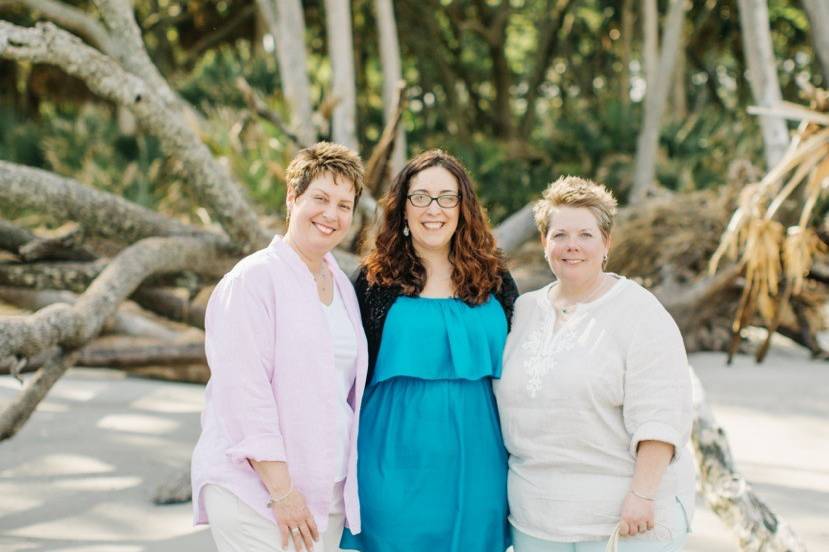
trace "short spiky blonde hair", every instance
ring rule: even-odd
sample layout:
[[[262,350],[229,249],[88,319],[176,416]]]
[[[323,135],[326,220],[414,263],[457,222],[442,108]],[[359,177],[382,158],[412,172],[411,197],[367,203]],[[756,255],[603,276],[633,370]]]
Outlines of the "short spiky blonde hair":
[[[558,207],[581,207],[589,209],[596,219],[600,230],[605,240],[609,239],[616,210],[617,202],[611,192],[604,186],[584,178],[572,176],[564,176],[549,185],[542,195],[542,199],[536,202],[533,209],[536,225],[543,236],[547,235],[552,216]]]
[[[287,187],[298,196],[305,192],[311,182],[321,175],[328,173],[332,174],[336,182],[340,177],[348,179],[353,184],[355,192],[355,199],[354,204],[355,210],[363,188],[364,170],[362,162],[358,154],[346,147],[341,145],[327,142],[319,142],[299,151],[289,165],[286,171]]]

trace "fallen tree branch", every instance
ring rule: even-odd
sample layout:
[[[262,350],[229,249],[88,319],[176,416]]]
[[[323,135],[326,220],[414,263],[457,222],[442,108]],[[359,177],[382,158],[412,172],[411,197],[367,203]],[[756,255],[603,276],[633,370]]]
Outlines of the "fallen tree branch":
[[[97,367],[127,367],[155,365],[206,363],[206,360],[203,341],[187,343],[169,343],[159,342],[151,344],[113,346],[93,343],[79,350],[76,364],[80,366]]]
[[[59,229],[54,236],[42,238],[35,238],[18,249],[19,255],[24,261],[51,260],[65,260],[90,261],[96,258],[94,254],[82,247],[84,235],[83,229],[78,224],[73,222],[65,225]]]
[[[172,238],[148,238],[128,247],[116,256],[73,306],[62,304],[49,306],[28,317],[18,318],[0,318],[0,335],[4,336],[0,344],[0,360],[12,356],[31,356],[54,345],[76,348],[98,334],[105,320],[113,314],[119,304],[138,288],[141,283],[151,275],[182,270],[209,270],[223,252],[213,243],[193,238],[176,237]]]
[[[15,0],[8,3],[27,7],[46,18],[56,23],[67,30],[84,38],[93,46],[113,57],[117,57],[117,50],[111,37],[102,23],[88,13],[80,9],[63,2],[52,0]]]
[[[58,349],[27,383],[21,393],[0,415],[0,441],[6,440],[16,434],[29,418],[37,406],[51,388],[73,363],[72,358],[66,358]]]
[[[741,550],[748,552],[807,552],[805,547],[786,523],[769,509],[767,505],[755,494],[747,481],[737,471],[724,430],[716,421],[707,402],[701,382],[692,369],[692,379],[694,394],[695,417],[692,434],[692,440],[699,472],[702,494],[711,510],[721,518],[726,525],[736,532]]]
[[[105,322],[101,333],[109,333],[140,337],[146,337],[170,341],[176,340],[180,333],[171,329],[141,313],[137,308],[130,308],[127,303],[120,305],[114,315]],[[0,301],[28,311],[37,311],[51,304],[60,303],[74,304],[77,299],[77,295],[69,291],[49,290],[35,290],[6,287],[0,287]]]
[[[532,237],[537,234],[537,228],[533,216],[533,208],[535,201],[531,201],[521,209],[511,215],[499,224],[494,230],[494,234],[499,247],[503,251],[505,255],[508,255],[517,249]]]
[[[83,263],[69,262],[45,263],[0,263],[0,286],[10,286],[41,290],[46,289],[67,290],[79,293],[83,292],[106,267],[109,261],[105,259],[100,259],[95,261]]]
[[[139,305],[148,310],[171,320],[184,323],[197,328],[204,329],[205,305],[194,304],[191,300],[181,297],[172,291],[156,288],[147,288],[141,287],[131,296]]]
[[[258,224],[256,215],[227,169],[213,157],[208,148],[178,114],[171,110],[146,82],[121,68],[115,61],[83,43],[76,37],[50,23],[39,23],[33,28],[25,28],[0,20],[0,58],[54,65],[82,80],[94,93],[129,109],[143,127],[158,138],[165,153],[181,162],[182,170],[199,198],[216,218],[234,242],[244,252],[251,252],[268,244],[269,237]]]
[[[36,239],[35,235],[27,229],[18,226],[0,218],[0,249],[13,253],[17,255],[20,247]]]
[[[50,172],[0,160],[0,212],[12,215],[21,210],[34,210],[58,222],[74,221],[83,227],[85,236],[95,236],[115,240],[121,243],[131,243],[151,236],[195,236],[215,240],[230,249],[230,243],[224,236],[182,223],[112,194]]]

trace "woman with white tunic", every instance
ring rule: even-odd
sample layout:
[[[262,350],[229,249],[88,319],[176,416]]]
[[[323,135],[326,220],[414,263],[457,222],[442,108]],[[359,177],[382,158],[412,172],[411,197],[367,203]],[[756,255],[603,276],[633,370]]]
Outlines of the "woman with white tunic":
[[[611,245],[610,234],[617,202],[606,188],[582,178],[564,177],[550,185],[534,209],[547,261],[558,281],[521,296],[516,303],[511,332],[505,348],[502,380],[493,382],[505,443],[509,453],[508,495],[515,552],[602,552],[617,525],[622,536],[619,549],[623,552],[681,551],[687,538],[694,499],[694,469],[687,447],[692,421],[690,376],[681,335],[671,316],[651,293],[628,278],[603,271]]]

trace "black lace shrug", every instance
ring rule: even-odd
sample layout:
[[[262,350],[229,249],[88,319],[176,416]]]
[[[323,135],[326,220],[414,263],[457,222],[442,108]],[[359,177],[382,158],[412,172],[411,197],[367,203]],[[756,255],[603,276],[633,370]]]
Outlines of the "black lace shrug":
[[[364,268],[361,267],[356,274],[354,285],[359,305],[363,325],[367,338],[369,358],[367,380],[367,385],[371,380],[379,351],[380,343],[387,314],[398,296],[402,295],[401,287],[395,286],[390,287],[376,285],[370,286],[367,281]],[[502,283],[501,288],[492,292],[503,308],[509,329],[514,305],[519,293],[515,282],[510,273],[505,270],[502,274]]]

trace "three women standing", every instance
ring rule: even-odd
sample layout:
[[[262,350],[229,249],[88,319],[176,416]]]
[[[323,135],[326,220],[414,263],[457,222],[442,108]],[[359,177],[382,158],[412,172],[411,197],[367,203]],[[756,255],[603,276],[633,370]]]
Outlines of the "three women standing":
[[[566,177],[552,184],[536,206],[535,215],[548,263],[558,281],[520,297],[516,304],[512,330],[505,349],[503,378],[494,384],[509,461],[509,493],[510,519],[516,552],[601,552],[618,523],[623,537],[619,550],[629,552],[669,552],[681,550],[689,532],[694,493],[694,469],[686,449],[692,422],[690,377],[682,339],[672,318],[652,294],[631,280],[605,271],[616,201],[604,187],[580,178]]]
[[[340,145],[320,143],[300,151],[287,169],[289,222],[285,237],[276,236],[268,247],[243,259],[219,282],[209,300],[205,322],[206,357],[212,374],[206,389],[201,435],[192,457],[192,485],[195,523],[209,523],[219,551],[249,552],[283,550],[336,551],[344,522],[356,533],[361,529],[356,469],[356,439],[367,365],[366,343],[353,288],[330,253],[345,237],[362,189],[363,169],[357,154]]]
[[[374,250],[367,256],[355,285],[368,340],[369,373],[358,444],[362,532],[345,530],[340,547],[368,552],[406,552],[428,550],[476,552],[503,552],[508,545],[506,485],[506,459],[491,382],[501,376],[502,352],[517,291],[497,248],[467,172],[457,159],[435,149],[415,157],[400,172],[383,201],[385,213]]]

